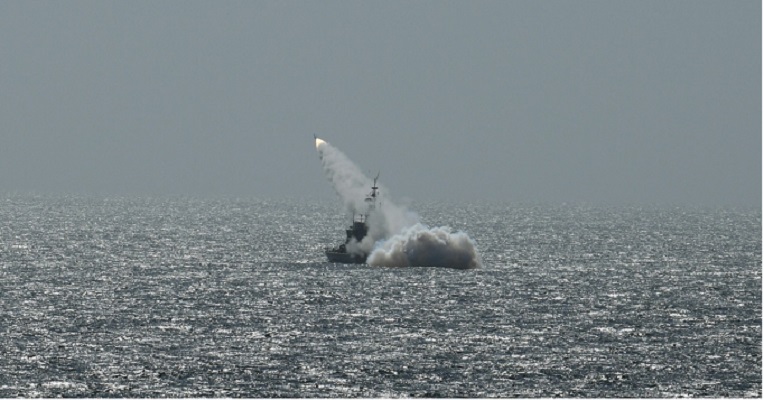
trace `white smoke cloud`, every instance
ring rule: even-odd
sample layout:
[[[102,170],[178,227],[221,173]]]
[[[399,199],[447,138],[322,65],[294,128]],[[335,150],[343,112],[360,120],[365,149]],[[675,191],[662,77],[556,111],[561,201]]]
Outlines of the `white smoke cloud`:
[[[462,232],[451,233],[448,227],[428,228],[420,223],[418,215],[404,207],[396,205],[386,194],[387,190],[379,184],[381,189],[377,195],[376,207],[369,215],[367,220],[368,232],[360,243],[353,239],[347,246],[348,252],[356,254],[369,254],[367,261],[370,265],[392,267],[429,266],[460,268],[480,268],[481,260],[474,241]],[[325,174],[342,201],[349,214],[367,213],[368,205],[364,200],[373,182],[343,153],[323,140],[316,138],[316,148],[319,154]]]
[[[477,251],[475,242],[464,232],[458,232],[452,233],[448,227],[429,228],[419,223],[407,228],[385,241],[380,243],[367,259],[367,263],[374,266],[397,267],[424,266],[445,267],[463,269],[473,269],[481,266],[481,257]]]

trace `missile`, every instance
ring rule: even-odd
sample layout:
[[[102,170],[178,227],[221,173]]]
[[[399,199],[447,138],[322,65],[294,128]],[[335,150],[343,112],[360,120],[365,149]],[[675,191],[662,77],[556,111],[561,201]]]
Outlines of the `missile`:
[[[322,145],[326,143],[325,141],[317,137],[316,134],[314,134],[315,144],[317,150],[319,150]]]

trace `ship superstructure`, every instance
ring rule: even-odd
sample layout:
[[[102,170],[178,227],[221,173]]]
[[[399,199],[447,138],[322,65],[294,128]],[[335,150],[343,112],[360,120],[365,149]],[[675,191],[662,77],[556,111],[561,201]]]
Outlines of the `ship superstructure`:
[[[361,242],[367,234],[369,229],[368,220],[371,213],[375,210],[378,192],[378,188],[376,184],[379,174],[373,179],[372,190],[366,197],[364,201],[366,208],[365,212],[354,214],[352,223],[346,231],[346,239],[344,243],[334,248],[325,248],[325,254],[330,262],[341,263],[352,263],[361,264],[365,262],[369,254],[362,251],[351,252],[347,249],[351,241]]]

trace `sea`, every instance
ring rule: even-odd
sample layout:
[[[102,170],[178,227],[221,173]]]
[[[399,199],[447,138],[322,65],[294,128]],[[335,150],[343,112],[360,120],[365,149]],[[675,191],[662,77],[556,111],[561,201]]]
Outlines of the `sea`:
[[[426,224],[465,232],[477,243],[483,266],[469,270],[429,267],[392,268],[327,263],[322,248],[341,243],[348,220],[333,199],[219,199],[10,195],[0,196],[0,397],[375,397],[762,397],[762,209],[653,206],[538,205],[491,202],[415,202],[410,206]]]

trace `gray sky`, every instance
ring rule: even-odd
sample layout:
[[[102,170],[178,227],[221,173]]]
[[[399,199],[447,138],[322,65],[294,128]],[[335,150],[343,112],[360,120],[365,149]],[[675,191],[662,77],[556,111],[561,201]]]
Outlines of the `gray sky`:
[[[761,1],[607,1],[319,2],[140,2],[134,1],[0,2],[0,193],[19,191],[246,196],[334,196],[314,151],[313,132],[333,144],[370,173],[382,170],[382,180],[395,198],[464,200],[479,199],[524,202],[682,203],[761,206],[761,59]]]

